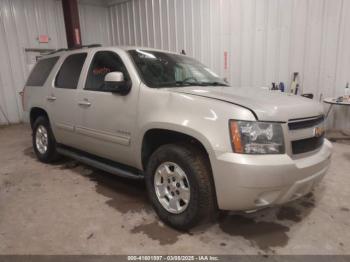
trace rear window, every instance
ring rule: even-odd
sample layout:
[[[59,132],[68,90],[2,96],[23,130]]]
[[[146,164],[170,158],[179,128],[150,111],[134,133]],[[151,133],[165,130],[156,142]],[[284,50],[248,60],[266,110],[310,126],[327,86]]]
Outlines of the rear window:
[[[55,65],[59,58],[60,57],[49,57],[51,58],[41,59],[39,60],[31,72],[31,73],[27,81],[26,86],[43,86],[47,79],[52,69]]]
[[[79,78],[85,61],[87,54],[85,53],[77,53],[79,54],[74,54],[67,57],[63,63],[56,77],[55,83],[55,87],[58,88],[72,89],[76,89],[78,84]]]

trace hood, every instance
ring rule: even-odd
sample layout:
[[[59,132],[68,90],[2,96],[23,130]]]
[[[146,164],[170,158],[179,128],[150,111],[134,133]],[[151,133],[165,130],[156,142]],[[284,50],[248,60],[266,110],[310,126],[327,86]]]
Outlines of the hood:
[[[318,116],[323,114],[323,108],[321,104],[310,99],[293,95],[292,94],[266,90],[255,88],[242,88],[223,86],[210,86],[206,87],[198,86],[188,86],[190,87],[173,88],[169,88],[169,91],[194,95],[214,99],[225,101],[234,104],[250,109],[258,119],[256,120],[267,121],[277,121],[286,122],[291,119],[295,119]]]

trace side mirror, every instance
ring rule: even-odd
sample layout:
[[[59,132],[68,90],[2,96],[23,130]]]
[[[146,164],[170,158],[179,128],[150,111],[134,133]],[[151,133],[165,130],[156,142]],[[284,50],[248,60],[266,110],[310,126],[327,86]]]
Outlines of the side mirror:
[[[124,76],[122,72],[111,72],[107,74],[104,79],[105,82],[110,82],[117,83],[124,82]]]
[[[121,72],[111,72],[107,74],[104,79],[105,84],[104,91],[122,94],[122,95],[126,95],[130,91],[131,87],[131,82],[129,81],[125,81],[124,76],[125,75]]]

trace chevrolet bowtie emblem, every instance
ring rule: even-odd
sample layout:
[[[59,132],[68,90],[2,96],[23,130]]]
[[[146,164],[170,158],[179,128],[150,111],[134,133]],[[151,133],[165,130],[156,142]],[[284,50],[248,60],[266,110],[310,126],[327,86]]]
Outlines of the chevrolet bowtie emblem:
[[[316,127],[314,130],[314,136],[317,137],[321,137],[324,133],[324,128],[322,127]]]

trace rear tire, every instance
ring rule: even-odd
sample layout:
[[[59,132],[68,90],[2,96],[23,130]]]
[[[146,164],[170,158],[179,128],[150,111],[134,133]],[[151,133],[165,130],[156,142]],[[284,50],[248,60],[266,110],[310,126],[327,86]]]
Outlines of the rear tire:
[[[39,116],[35,121],[33,127],[32,141],[33,145],[34,151],[37,157],[41,162],[48,163],[54,162],[58,160],[59,156],[56,149],[56,142],[53,134],[51,128],[49,121],[45,116]]]
[[[156,212],[162,221],[175,228],[181,230],[187,230],[203,221],[205,219],[216,217],[217,209],[214,185],[209,160],[206,154],[193,145],[173,144],[168,144],[160,147],[152,154],[147,165],[145,177],[149,198]],[[185,193],[176,191],[181,188],[185,188]],[[178,201],[175,209],[173,204],[169,204],[174,201]],[[176,180],[180,176],[180,181]]]

